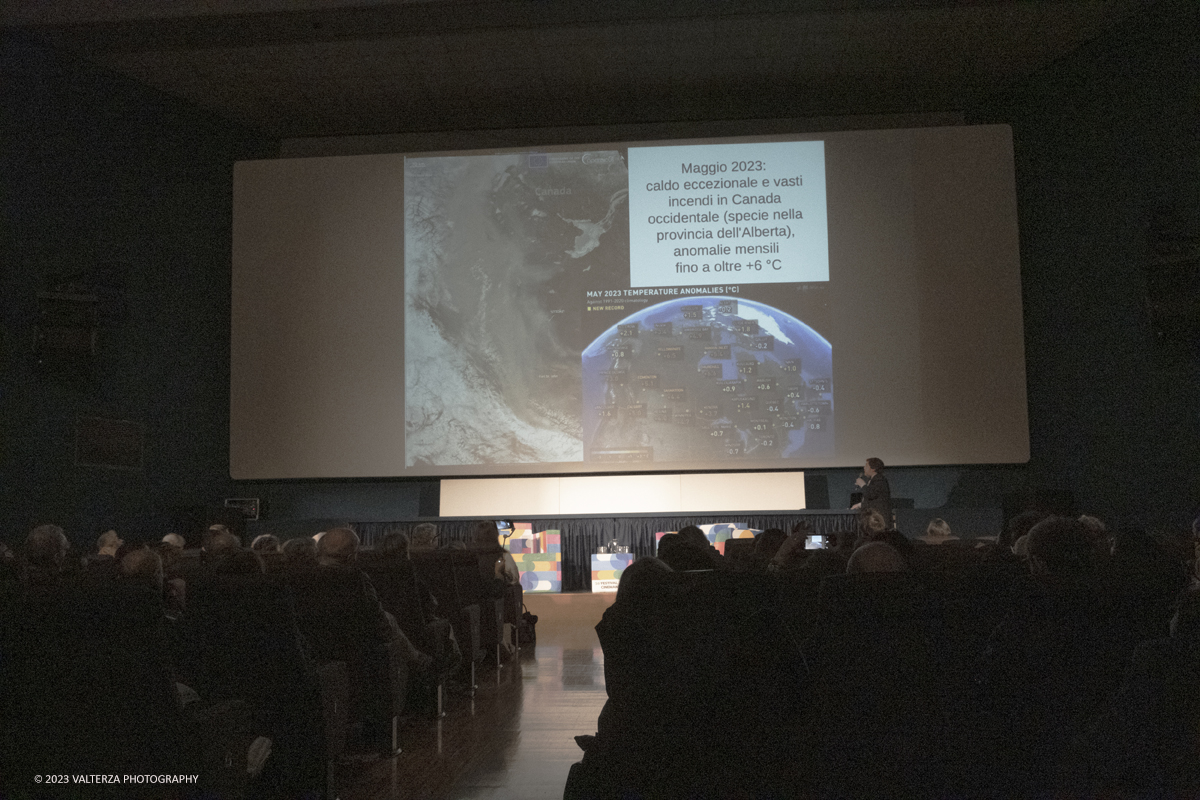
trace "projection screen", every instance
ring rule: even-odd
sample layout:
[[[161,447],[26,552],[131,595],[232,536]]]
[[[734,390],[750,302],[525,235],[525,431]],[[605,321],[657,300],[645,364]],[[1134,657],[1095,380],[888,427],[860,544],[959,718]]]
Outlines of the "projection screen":
[[[856,465],[875,455],[890,465],[1024,462],[1029,456],[1017,226],[1011,132],[1007,126],[973,126],[439,153],[419,153],[239,162],[234,170],[231,419],[231,475],[237,479],[327,478],[779,469]]]

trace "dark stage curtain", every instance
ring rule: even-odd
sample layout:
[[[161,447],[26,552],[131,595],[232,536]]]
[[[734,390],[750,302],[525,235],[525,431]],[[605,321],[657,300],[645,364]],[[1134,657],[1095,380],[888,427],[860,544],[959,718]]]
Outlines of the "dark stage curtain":
[[[698,525],[737,522],[759,530],[775,527],[788,531],[799,520],[807,522],[815,534],[826,535],[854,528],[856,523],[855,511],[764,515],[723,514],[714,516],[608,517],[512,519],[533,522],[534,530],[559,530],[562,535],[564,591],[588,591],[591,584],[591,555],[614,539],[640,557],[654,555],[656,551],[655,534],[660,531],[675,531],[689,524]],[[441,543],[466,539],[475,520],[445,518],[397,522],[364,522],[353,525],[364,545],[372,546],[387,533],[395,531],[409,532],[418,522],[429,521],[437,524]]]

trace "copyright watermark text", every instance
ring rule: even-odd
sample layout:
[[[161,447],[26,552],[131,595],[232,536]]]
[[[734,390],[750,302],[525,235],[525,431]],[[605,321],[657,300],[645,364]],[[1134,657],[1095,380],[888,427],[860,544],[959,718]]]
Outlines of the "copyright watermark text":
[[[34,777],[35,783],[56,784],[82,784],[86,785],[109,784],[195,784],[198,780],[198,774],[39,774]]]

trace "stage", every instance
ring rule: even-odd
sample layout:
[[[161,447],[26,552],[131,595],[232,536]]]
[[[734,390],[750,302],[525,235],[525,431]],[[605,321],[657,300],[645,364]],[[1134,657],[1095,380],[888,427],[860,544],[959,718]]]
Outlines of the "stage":
[[[735,512],[664,516],[656,514],[612,516],[540,517],[536,516],[514,517],[510,521],[531,523],[534,532],[557,529],[561,534],[563,592],[589,592],[591,584],[591,555],[615,539],[639,558],[656,554],[656,533],[677,530],[688,525],[703,525],[719,523],[737,523],[739,527],[761,530],[773,527],[788,531],[799,521],[805,521],[815,534],[826,535],[855,528],[856,512],[840,509],[836,510],[803,510],[786,513],[770,512]],[[408,532],[421,521],[437,524],[441,543],[465,539],[477,518],[443,517],[386,522],[351,522],[366,547],[393,531]]]

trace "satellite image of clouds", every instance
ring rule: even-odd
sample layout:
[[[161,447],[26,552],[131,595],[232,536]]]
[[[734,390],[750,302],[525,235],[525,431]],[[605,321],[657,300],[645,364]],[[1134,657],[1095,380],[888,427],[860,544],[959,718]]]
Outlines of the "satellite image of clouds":
[[[583,461],[581,350],[579,315],[585,282],[598,272],[628,278],[628,175],[625,161],[618,151],[411,158],[405,162],[405,266],[406,466],[477,465]]]

